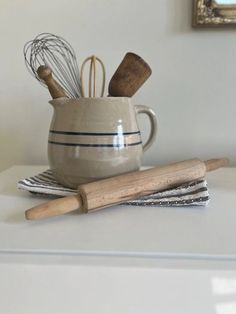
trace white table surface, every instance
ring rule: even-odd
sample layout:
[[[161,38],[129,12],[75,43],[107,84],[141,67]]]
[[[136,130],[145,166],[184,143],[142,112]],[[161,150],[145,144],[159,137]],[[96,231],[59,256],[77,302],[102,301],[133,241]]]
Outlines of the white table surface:
[[[233,241],[236,237],[236,169],[231,168],[223,169],[210,173],[207,178],[211,198],[210,205],[206,207],[183,207],[179,208],[167,207],[160,208],[152,207],[116,206],[88,214],[81,214],[75,213],[40,221],[26,221],[24,217],[24,210],[47,200],[43,197],[32,195],[28,192],[16,189],[16,184],[19,179],[35,174],[46,168],[42,166],[16,166],[1,173],[0,180],[0,252],[32,252],[97,255],[120,255],[133,256],[207,258],[214,259],[236,259],[236,245]]]
[[[16,189],[16,182],[20,179],[46,169],[46,166],[14,166],[0,174],[0,313],[15,314],[32,314],[117,313],[210,314],[232,314],[236,312],[236,168],[225,168],[208,174],[207,178],[211,199],[209,207],[163,208],[124,206],[116,206],[88,214],[70,214],[41,221],[25,221],[24,210],[42,202],[47,199]]]

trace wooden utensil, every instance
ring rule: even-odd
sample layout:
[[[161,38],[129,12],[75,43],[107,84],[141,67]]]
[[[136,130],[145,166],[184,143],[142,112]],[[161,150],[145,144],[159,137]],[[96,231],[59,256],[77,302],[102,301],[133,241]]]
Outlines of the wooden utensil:
[[[105,66],[101,59],[94,55],[85,59],[83,63],[82,64],[80,73],[81,73],[80,79],[81,83],[81,97],[85,97],[84,77],[84,73],[85,65],[89,62],[90,62],[89,73],[88,95],[88,97],[96,97],[97,79],[97,64],[100,64],[102,71],[102,76],[101,91],[99,95],[101,97],[105,96],[104,95],[105,84],[106,76]]]
[[[150,67],[141,57],[136,54],[130,52],[127,53],[119,66],[110,81],[108,89],[109,91],[109,96],[117,96],[132,97],[137,91],[144,83],[148,79],[152,72]]]
[[[198,159],[193,159],[164,166],[152,168],[147,170],[133,172],[118,176],[101,180],[86,184],[80,185],[78,195],[65,197],[63,198],[54,200],[32,208],[25,212],[26,219],[34,220],[62,214],[73,211],[77,209],[81,209],[86,213],[95,209],[102,208],[121,203],[125,201],[151,194],[155,192],[163,190],[204,177],[206,171],[211,171],[228,164],[228,159],[216,159],[205,161],[205,162]]]
[[[44,81],[47,86],[50,93],[53,99],[59,98],[62,97],[67,97],[64,90],[63,89],[54,79],[52,76],[52,70],[47,66],[39,66],[38,70],[37,68],[37,73],[40,79]]]

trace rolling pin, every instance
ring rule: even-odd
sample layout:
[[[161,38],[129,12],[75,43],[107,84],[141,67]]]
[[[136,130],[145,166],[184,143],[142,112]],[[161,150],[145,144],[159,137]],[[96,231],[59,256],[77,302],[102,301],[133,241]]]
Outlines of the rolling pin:
[[[42,65],[37,69],[37,73],[39,77],[46,85],[47,86],[51,96],[54,99],[62,97],[67,97],[64,90],[63,89],[54,79],[52,76],[52,70],[47,66]]]
[[[64,214],[81,208],[84,213],[87,213],[93,210],[110,206],[147,195],[170,188],[204,177],[207,171],[212,171],[228,164],[228,160],[224,158],[222,159],[213,159],[205,161],[205,162],[198,159],[193,159],[153,168],[146,170],[132,172],[86,184],[83,184],[78,187],[78,195],[69,196],[51,201],[37,206],[27,210],[25,214],[26,219],[32,220],[46,218],[52,216]]]

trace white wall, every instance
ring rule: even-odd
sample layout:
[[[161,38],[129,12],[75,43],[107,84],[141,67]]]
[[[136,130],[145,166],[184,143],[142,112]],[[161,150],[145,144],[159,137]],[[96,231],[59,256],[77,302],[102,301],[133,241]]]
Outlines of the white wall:
[[[152,66],[153,74],[147,83],[134,97],[135,102],[150,105],[157,112],[159,123],[159,136],[153,147],[145,155],[145,164],[155,164],[195,157],[206,158],[222,156],[229,156],[232,165],[236,165],[236,43],[235,37],[236,28],[200,30],[191,29],[192,0],[98,0],[39,0],[0,0],[0,36],[1,40],[0,61],[1,74],[0,95],[0,171],[14,164],[47,164],[47,138],[52,109],[47,102],[49,97],[46,89],[30,76],[25,67],[22,52],[24,43],[42,32],[49,32],[60,35],[68,40],[74,46],[80,63],[87,55],[96,54],[105,61],[107,68],[107,75],[109,79],[126,52],[133,51],[141,55]],[[140,124],[145,138],[148,130],[144,125],[147,120],[141,119]]]

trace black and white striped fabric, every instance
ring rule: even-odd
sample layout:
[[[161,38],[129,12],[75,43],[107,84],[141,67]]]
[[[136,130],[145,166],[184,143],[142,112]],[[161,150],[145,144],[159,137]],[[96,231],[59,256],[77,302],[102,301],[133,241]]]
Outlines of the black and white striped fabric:
[[[193,206],[191,205],[207,206],[210,200],[209,193],[206,180],[202,179],[190,183],[184,184],[176,188],[169,189],[164,191],[155,193],[138,199],[123,203],[129,205],[146,206]],[[17,185],[19,189],[26,190],[33,193],[45,195],[65,196],[77,194],[77,190],[68,188],[63,186],[56,181],[50,169],[43,172],[32,177],[30,177],[20,180]]]

